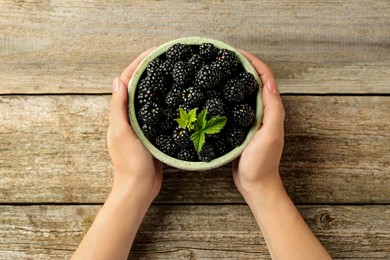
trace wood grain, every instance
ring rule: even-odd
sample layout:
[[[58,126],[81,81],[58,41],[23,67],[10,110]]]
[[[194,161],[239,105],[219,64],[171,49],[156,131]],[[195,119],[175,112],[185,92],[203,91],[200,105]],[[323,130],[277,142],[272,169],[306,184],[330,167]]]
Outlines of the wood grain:
[[[102,203],[110,190],[113,173],[106,146],[107,114],[107,107],[110,97],[97,95],[51,95],[47,96],[0,96],[0,177],[0,203]],[[286,140],[281,167],[282,178],[290,195],[296,203],[389,203],[390,199],[390,149],[390,123],[388,119],[390,112],[389,97],[369,96],[284,96],[283,99],[287,113],[285,122]],[[212,171],[198,172],[183,172],[169,167],[165,169],[163,189],[157,201],[164,203],[244,203],[232,180],[230,166],[228,165]]]
[[[274,71],[283,93],[390,93],[390,40],[388,32],[390,25],[390,2],[385,0],[355,0],[318,2],[313,0],[305,1],[237,1],[144,1],[101,1],[22,1],[0,0],[0,94],[25,93],[109,93],[111,80],[116,76],[144,49],[161,44],[174,38],[197,35],[219,39],[239,48],[249,50],[263,59]]]
[[[147,214],[135,240],[130,257],[132,259],[204,259],[208,258],[229,259],[270,259],[266,246],[255,221],[248,207],[241,205],[209,206],[164,206],[154,205]],[[100,206],[82,206],[0,206],[0,259],[23,259],[28,258],[39,259],[68,258],[74,251],[91,224]],[[336,259],[343,258],[379,258],[384,259],[390,256],[390,206],[300,206],[299,210],[307,223],[332,256]]]

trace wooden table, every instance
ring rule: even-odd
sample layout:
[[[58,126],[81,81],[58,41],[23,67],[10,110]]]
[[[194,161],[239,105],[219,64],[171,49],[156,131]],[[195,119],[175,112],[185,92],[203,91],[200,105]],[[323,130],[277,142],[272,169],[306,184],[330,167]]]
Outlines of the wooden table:
[[[113,172],[106,146],[107,112],[112,80],[143,50],[175,38],[194,35],[212,37],[252,52],[269,64],[277,77],[286,111],[286,140],[280,172],[286,188],[308,224],[334,258],[390,258],[390,4],[389,0],[302,1],[164,1],[16,1],[2,0],[0,7],[0,259],[56,259],[69,258],[87,230],[110,190]],[[268,259],[269,255],[262,237],[250,211],[234,186],[229,164],[216,170],[204,172],[183,172],[166,166],[162,192],[152,206],[141,227],[130,256],[134,259]]]

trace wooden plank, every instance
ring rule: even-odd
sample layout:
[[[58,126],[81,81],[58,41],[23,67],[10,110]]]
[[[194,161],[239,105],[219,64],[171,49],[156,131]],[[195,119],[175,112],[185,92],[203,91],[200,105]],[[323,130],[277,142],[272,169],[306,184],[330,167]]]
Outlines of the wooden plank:
[[[147,215],[136,238],[130,257],[134,259],[204,259],[208,258],[231,259],[270,259],[266,246],[255,221],[248,207],[243,205],[197,206],[163,206],[153,205]],[[23,259],[28,258],[39,259],[68,258],[73,252],[93,221],[100,206],[0,206],[0,258],[9,259]],[[380,258],[384,259],[390,256],[390,205],[385,206],[300,206],[299,210],[313,231],[330,253],[335,259],[342,258]]]
[[[106,146],[107,114],[107,107],[110,97],[95,95],[77,95],[63,96],[51,95],[47,96],[0,96],[0,203],[39,203],[43,202],[64,203],[100,203],[104,201],[110,189],[113,174]],[[311,96],[283,96],[286,112],[286,142],[281,167],[282,176],[287,190],[296,203],[390,203],[390,176],[389,172],[390,152],[389,116],[390,112],[389,97],[371,96],[367,97],[351,96],[333,97]],[[163,189],[158,199],[159,202],[178,203],[244,203],[232,182],[230,166],[228,165],[215,170],[203,172],[185,172],[170,168],[165,169]]]
[[[198,35],[219,39],[239,48],[249,50],[260,57],[273,68],[283,93],[390,93],[390,62],[389,55],[390,39],[387,31],[390,26],[390,2],[385,0],[355,0],[318,2],[313,0],[286,1],[282,4],[275,1],[190,1],[101,1],[17,1],[1,0],[0,5],[0,89],[0,94],[25,93],[109,93],[111,80],[143,50],[178,37]]]

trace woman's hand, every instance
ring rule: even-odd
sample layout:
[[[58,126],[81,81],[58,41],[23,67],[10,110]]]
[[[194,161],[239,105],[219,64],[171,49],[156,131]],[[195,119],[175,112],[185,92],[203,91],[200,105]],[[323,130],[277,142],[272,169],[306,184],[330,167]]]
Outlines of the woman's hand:
[[[115,174],[112,192],[115,193],[127,192],[130,187],[132,189],[132,193],[137,192],[139,196],[145,199],[145,203],[151,203],[158,194],[160,190],[162,182],[162,164],[153,158],[151,154],[141,142],[129,124],[128,115],[128,92],[127,87],[130,79],[136,68],[142,60],[152,49],[151,49],[139,55],[125,70],[119,78],[115,79],[113,83],[113,92],[110,105],[109,120],[109,127],[107,135],[107,139],[108,149],[114,166]]]
[[[238,189],[246,200],[254,191],[264,190],[264,193],[271,183],[280,183],[279,170],[279,165],[283,148],[284,140],[284,118],[285,114],[284,110],[275,79],[271,70],[261,61],[253,55],[245,51],[241,51],[253,65],[260,77],[263,87],[262,97],[264,108],[263,121],[261,127],[241,155],[233,164],[233,178]]]

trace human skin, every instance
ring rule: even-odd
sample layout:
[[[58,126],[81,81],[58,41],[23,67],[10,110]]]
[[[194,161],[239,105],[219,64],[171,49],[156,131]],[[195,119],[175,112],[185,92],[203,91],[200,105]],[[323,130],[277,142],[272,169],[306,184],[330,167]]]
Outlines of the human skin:
[[[263,86],[262,98],[264,106],[264,115],[262,126],[237,160],[232,163],[233,178],[237,188],[240,192],[249,206],[260,228],[272,258],[277,259],[332,259],[327,252],[306,224],[286,192],[280,177],[279,168],[284,142],[284,122],[285,112],[275,79],[271,70],[260,60],[250,53],[242,50],[242,52],[255,68],[261,79]]]
[[[119,78],[115,79],[112,87],[113,91],[109,109],[109,126],[107,136],[107,144],[114,168],[115,174],[111,192],[96,217],[92,225],[72,257],[72,259],[127,259],[131,247],[140,225],[149,207],[161,189],[162,179],[162,164],[153,157],[138,138],[129,124],[127,110],[128,95],[127,88],[129,81],[137,66],[152,49],[139,55],[125,70]],[[279,165],[283,147],[284,132],[283,128],[284,110],[273,74],[267,66],[250,53],[242,51],[255,67],[264,86],[263,91],[264,116],[262,126],[239,158],[233,162],[232,167],[235,184],[251,209],[267,243],[271,256],[275,259],[331,259],[326,251],[305,223],[285,191],[279,175]]]
[[[115,174],[111,192],[96,217],[92,225],[71,259],[127,259],[131,247],[140,225],[149,207],[161,189],[162,179],[162,164],[154,158],[140,141],[130,126],[128,119],[127,104],[127,86],[132,74],[140,62],[151,50],[147,50],[139,56],[125,69],[120,78],[115,79],[112,86],[113,91],[109,109],[109,126],[107,136],[107,144],[114,168]]]

